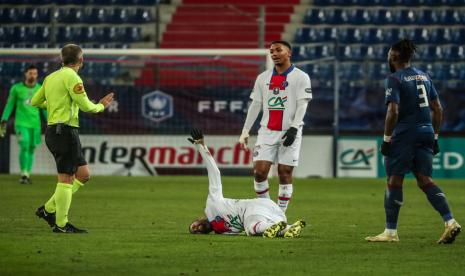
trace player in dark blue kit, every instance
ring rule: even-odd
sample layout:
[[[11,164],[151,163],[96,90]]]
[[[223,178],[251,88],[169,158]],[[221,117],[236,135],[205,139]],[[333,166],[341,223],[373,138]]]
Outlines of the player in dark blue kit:
[[[400,208],[403,202],[402,184],[405,174],[412,172],[416,178],[418,187],[422,189],[430,203],[439,213],[445,222],[445,231],[437,243],[452,243],[461,231],[461,227],[453,217],[444,194],[439,187],[434,184],[432,177],[432,165],[433,155],[439,154],[438,135],[442,119],[442,109],[437,92],[429,76],[423,72],[410,65],[410,60],[416,51],[416,47],[411,40],[404,39],[392,45],[388,55],[388,62],[392,74],[388,76],[385,82],[386,94],[385,102],[388,107],[385,123],[384,141],[381,147],[381,152],[385,157],[385,164],[388,181],[384,202],[386,218],[386,227],[384,232],[376,236],[365,238],[369,241],[380,242],[399,241],[397,230],[397,223]]]

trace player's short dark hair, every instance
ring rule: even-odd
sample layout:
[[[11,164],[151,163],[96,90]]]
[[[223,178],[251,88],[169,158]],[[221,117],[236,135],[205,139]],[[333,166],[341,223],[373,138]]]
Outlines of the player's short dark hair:
[[[410,61],[410,60],[413,56],[417,50],[417,48],[413,42],[413,41],[407,38],[405,38],[395,43],[391,46],[391,49],[396,51],[399,53],[400,59],[401,61],[406,62]]]
[[[38,70],[38,67],[32,64],[29,65],[25,68],[24,73],[26,73],[30,70]]]
[[[276,40],[274,41],[273,41],[270,43],[270,48],[271,46],[271,45],[276,44],[282,44],[286,46],[289,50],[292,50],[292,46],[291,45],[288,41],[280,40]]]
[[[74,44],[67,44],[61,49],[61,53],[62,61],[64,65],[69,65],[76,64],[78,63],[82,53],[82,50],[78,45]]]

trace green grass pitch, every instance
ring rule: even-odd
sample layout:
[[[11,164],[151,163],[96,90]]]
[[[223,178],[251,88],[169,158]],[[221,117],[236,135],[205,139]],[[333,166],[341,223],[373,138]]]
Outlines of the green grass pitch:
[[[187,227],[193,219],[202,215],[208,187],[207,177],[95,177],[73,197],[70,219],[76,226],[88,229],[90,233],[85,235],[66,235],[54,234],[45,222],[35,217],[34,212],[53,192],[56,177],[52,176],[33,177],[34,185],[18,185],[18,176],[0,175],[0,275],[36,274],[45,275],[140,275],[330,275],[463,275],[465,271],[465,236],[463,232],[453,245],[437,245],[436,241],[443,231],[443,224],[438,214],[431,208],[424,195],[410,179],[406,181],[404,191],[404,205],[401,210],[399,225],[400,242],[388,244],[370,243],[364,241],[364,237],[382,232],[384,225],[384,211],[383,207],[384,179],[299,179],[295,181],[294,195],[287,213],[290,222],[303,217],[308,224],[300,238],[292,240],[278,239],[267,240],[259,237],[208,235],[190,235]],[[463,181],[437,180],[445,192],[457,220],[465,224],[465,187]],[[223,177],[224,195],[231,198],[253,198],[252,177]],[[275,178],[271,182],[271,195],[276,199],[277,183]]]

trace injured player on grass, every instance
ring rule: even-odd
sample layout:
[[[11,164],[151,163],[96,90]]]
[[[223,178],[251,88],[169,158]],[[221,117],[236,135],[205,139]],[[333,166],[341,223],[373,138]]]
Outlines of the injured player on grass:
[[[292,225],[287,225],[287,219],[284,213],[275,202],[267,198],[245,199],[229,199],[223,197],[221,178],[220,172],[213,158],[205,145],[203,135],[201,131],[197,129],[193,129],[191,133],[192,138],[187,139],[196,146],[206,165],[208,173],[209,185],[209,191],[206,203],[205,216],[192,222],[189,227],[189,232],[193,234],[207,234],[213,231],[218,234],[240,234],[244,232],[249,236],[262,236],[268,238],[282,237],[287,238],[294,238],[300,236],[302,230],[305,226],[304,220],[298,220]]]

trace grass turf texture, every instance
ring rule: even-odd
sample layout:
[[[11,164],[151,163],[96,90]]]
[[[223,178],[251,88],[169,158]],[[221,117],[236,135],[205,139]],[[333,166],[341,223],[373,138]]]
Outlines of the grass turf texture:
[[[301,238],[292,240],[276,239],[269,240],[259,237],[208,235],[188,235],[188,226],[192,220],[202,215],[208,187],[207,177],[95,177],[73,197],[70,221],[79,227],[87,228],[90,233],[85,235],[66,235],[54,234],[45,222],[35,217],[34,210],[48,199],[55,187],[55,176],[33,177],[34,185],[18,185],[18,176],[0,175],[0,274],[95,274],[206,275],[210,274],[241,275],[291,274],[296,275],[320,274],[359,275],[371,274],[430,275],[437,274],[464,275],[465,235],[461,234],[453,245],[439,245],[435,243],[443,231],[443,224],[439,216],[428,203],[424,195],[410,179],[406,181],[404,189],[404,205],[401,210],[399,225],[400,243],[369,243],[363,240],[365,236],[381,233],[384,227],[384,211],[383,206],[384,180],[368,179],[301,179],[295,181],[294,196],[287,213],[290,223],[299,218],[306,219],[308,227],[304,229]],[[463,181],[439,180],[438,184],[442,187],[459,222],[465,223],[465,195]],[[253,198],[252,178],[223,177],[224,195],[233,198]],[[277,183],[275,179],[271,181],[271,195],[276,199]]]

